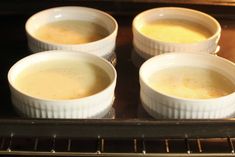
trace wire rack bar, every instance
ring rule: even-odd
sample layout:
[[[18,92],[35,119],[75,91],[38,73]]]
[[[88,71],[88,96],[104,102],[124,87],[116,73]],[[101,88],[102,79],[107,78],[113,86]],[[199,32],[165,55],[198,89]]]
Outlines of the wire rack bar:
[[[71,150],[71,143],[72,141],[69,137],[68,140],[67,151],[70,152]]]
[[[97,154],[101,154],[102,150],[102,140],[100,136],[98,136],[97,141],[97,152],[96,150]]]
[[[56,153],[48,152],[39,152],[21,151],[14,151],[8,152],[0,151],[0,155],[6,155],[25,156],[80,156],[103,156],[122,157],[137,157],[141,156],[150,157],[189,157],[187,156],[194,157],[232,157],[232,156],[234,157],[234,154],[230,153],[212,153],[208,154],[204,153],[196,153],[192,154],[184,153],[145,153],[147,154],[139,153],[102,153],[97,155],[97,153],[71,152],[54,152]]]
[[[200,140],[201,139],[197,139],[197,142],[198,150],[201,154],[202,152],[202,146]]]
[[[134,149],[134,153],[137,153],[137,139],[133,139]]]
[[[55,134],[59,137],[68,137],[75,138],[84,137],[97,138],[97,136],[101,136],[103,138],[127,138],[131,137],[138,138],[143,136],[143,134],[145,138],[160,138],[164,137],[171,138],[185,138],[185,134],[189,138],[214,138],[227,137],[228,135],[231,137],[235,137],[235,121],[225,120],[214,120],[192,121],[188,120],[186,121],[172,120],[162,121],[158,120],[152,121],[130,121],[114,120],[116,121],[108,120],[54,120],[53,121],[47,120],[43,121],[37,120],[6,120],[0,119],[0,137],[7,136],[13,132],[19,136],[25,136],[46,137],[51,136]],[[72,130],[74,131],[67,131]]]
[[[146,147],[145,140],[146,139],[142,138],[142,153],[145,154],[146,154]]]
[[[228,137],[227,140],[228,143],[232,154],[234,154],[234,146],[232,141],[230,137]]]
[[[169,153],[170,152],[168,140],[169,139],[165,139],[165,144],[166,152]]]
[[[185,146],[188,154],[192,153],[191,152],[190,145],[188,141],[188,138],[185,138]]]
[[[51,152],[53,153],[57,152],[55,151],[56,149],[56,135],[53,135],[52,140]]]
[[[8,152],[12,152],[11,151],[12,142],[14,134],[12,133],[11,132],[9,142],[7,150]]]

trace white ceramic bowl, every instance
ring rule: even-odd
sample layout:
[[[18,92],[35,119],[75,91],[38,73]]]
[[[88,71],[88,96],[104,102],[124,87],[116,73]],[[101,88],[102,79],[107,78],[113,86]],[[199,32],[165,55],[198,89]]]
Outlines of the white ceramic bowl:
[[[230,80],[235,85],[235,64],[221,57],[216,56],[208,54],[200,53],[168,53],[153,57],[145,62],[141,67],[139,72],[140,82],[140,95],[143,106],[149,114],[156,118],[162,117],[178,119],[204,119],[232,117],[235,112],[235,92],[228,95],[216,98],[204,99],[198,99],[180,98],[175,96],[163,94],[163,93],[153,89],[148,83],[148,79],[153,73],[163,69],[172,67],[181,66],[188,66],[199,67],[213,70],[221,74]]]
[[[71,50],[90,53],[99,56],[109,59],[114,53],[118,28],[118,24],[114,18],[108,14],[102,11],[95,9],[83,7],[68,6],[64,7],[58,7],[44,10],[33,15],[27,20],[25,27],[27,35],[29,49],[34,53],[49,50]],[[57,44],[43,41],[35,37],[34,33],[39,27],[48,23],[62,20],[80,20],[85,21],[92,22],[101,26],[105,28],[109,33],[109,35],[99,40],[92,42],[81,44]]]
[[[48,51],[34,54],[26,57],[22,59],[13,65],[9,71],[8,75],[8,79],[11,93],[12,102],[15,107],[17,111],[27,116],[35,118],[100,118],[107,114],[110,110],[112,106],[114,99],[114,92],[116,84],[116,78],[117,76],[116,71],[112,64],[100,57],[91,54],[78,52],[66,51],[55,50],[53,51]],[[99,67],[105,71],[110,79],[110,84],[104,89],[97,93],[90,96],[85,97],[76,99],[64,100],[54,100],[38,98],[34,96],[29,95],[19,90],[16,86],[14,82],[19,74],[26,68],[42,61],[52,61],[58,59],[62,59],[64,58],[68,58],[78,59],[79,62],[81,59],[89,63],[91,63]]]
[[[221,32],[221,28],[219,23],[214,18],[207,14],[195,10],[183,8],[173,7],[164,7],[158,8],[148,10],[143,12],[139,14],[134,18],[132,26],[133,36],[133,44],[134,48],[139,55],[144,58],[147,59],[153,56],[169,52],[196,52],[215,53],[219,51],[218,43],[220,36]],[[205,27],[212,32],[213,35],[207,39],[203,41],[194,43],[181,43],[165,42],[158,40],[153,39],[147,36],[140,31],[140,27],[149,22],[154,21],[161,19],[176,19],[189,21],[200,24]]]

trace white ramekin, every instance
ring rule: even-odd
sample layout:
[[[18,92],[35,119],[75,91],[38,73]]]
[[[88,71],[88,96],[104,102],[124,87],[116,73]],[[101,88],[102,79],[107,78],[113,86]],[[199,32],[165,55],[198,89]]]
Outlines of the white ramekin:
[[[139,72],[140,82],[140,95],[142,104],[148,113],[154,117],[158,118],[159,115],[167,118],[180,119],[205,119],[220,118],[231,117],[235,112],[235,92],[225,96],[216,98],[208,99],[193,99],[181,98],[169,95],[164,94],[158,91],[153,89],[147,82],[148,78],[155,72],[162,69],[171,67],[182,66],[191,66],[211,69],[219,73],[228,78],[231,82],[235,84],[235,64],[221,57],[213,55],[202,53],[168,53],[153,57],[145,62],[141,67]]]
[[[118,29],[118,25],[115,19],[110,15],[102,11],[96,9],[84,7],[70,6],[64,7],[58,7],[44,10],[33,15],[28,19],[25,25],[26,32],[28,41],[28,47],[32,53],[50,50],[70,50],[90,53],[99,56],[109,59],[113,56],[115,48],[116,40]],[[109,35],[99,40],[92,42],[81,44],[58,44],[46,42],[39,39],[34,36],[34,32],[41,26],[51,22],[59,21],[61,20],[82,20],[92,22],[97,24],[103,27],[109,31]]]
[[[202,52],[216,54],[219,49],[218,43],[220,36],[221,32],[221,28],[219,23],[214,18],[207,14],[195,10],[183,8],[175,7],[163,7],[161,8],[156,8],[145,11],[137,15],[134,19],[132,24],[133,38],[133,43],[134,49],[136,49],[140,56],[147,59],[153,56],[169,52]],[[207,28],[214,34],[206,40],[200,42],[183,44],[184,43],[175,43],[165,42],[153,39],[147,36],[140,31],[140,27],[146,23],[150,21],[158,20],[159,19],[178,19],[185,20],[193,22],[198,23]]]
[[[59,50],[55,50],[53,51],[48,51],[34,54],[26,57],[22,59],[16,63],[12,66],[8,73],[8,78],[11,94],[12,102],[16,109],[18,111],[29,117],[38,118],[100,118],[107,114],[111,110],[114,99],[114,92],[116,84],[116,78],[117,76],[116,71],[112,64],[100,57],[91,54],[80,52],[65,51]],[[62,59],[64,58],[76,58],[80,61],[84,59],[86,61],[92,63],[101,68],[109,75],[111,81],[109,85],[103,90],[93,95],[86,97],[77,99],[65,100],[55,100],[43,99],[31,96],[21,91],[14,86],[14,81],[21,72],[26,68],[36,63],[43,61],[48,61],[56,59]]]

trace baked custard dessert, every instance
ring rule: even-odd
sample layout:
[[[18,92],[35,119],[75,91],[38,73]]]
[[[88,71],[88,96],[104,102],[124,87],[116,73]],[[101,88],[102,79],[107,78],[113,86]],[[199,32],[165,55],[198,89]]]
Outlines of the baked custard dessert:
[[[101,39],[105,37],[109,34],[107,30],[101,26],[95,23],[86,21],[76,20],[62,20],[60,21],[52,22],[41,26],[34,32],[34,36],[39,39],[43,41],[44,41],[57,44],[81,44],[96,41]]]
[[[184,98],[197,99],[207,99],[220,97],[225,96],[234,92],[235,90],[235,85],[227,78],[218,73],[218,72],[203,68],[195,67],[189,67],[174,67],[168,68],[155,72],[150,76],[148,80],[148,84],[155,90],[168,95],[173,96]]]
[[[91,63],[81,60],[79,62],[77,58],[73,60],[74,59],[61,59],[46,61],[36,63],[31,66],[26,68],[21,72],[19,74],[16,78],[14,82],[16,88],[20,91],[31,96],[44,99],[62,100],[75,99],[86,97],[97,93],[101,91],[107,87],[111,82],[111,81],[107,73],[99,67]]]
[[[212,36],[212,32],[211,32],[205,27],[197,23],[185,20],[177,19],[161,19],[157,20],[144,23],[140,28],[140,32],[149,37],[150,38],[161,41],[165,42],[180,43],[194,43],[202,41],[207,39]]]

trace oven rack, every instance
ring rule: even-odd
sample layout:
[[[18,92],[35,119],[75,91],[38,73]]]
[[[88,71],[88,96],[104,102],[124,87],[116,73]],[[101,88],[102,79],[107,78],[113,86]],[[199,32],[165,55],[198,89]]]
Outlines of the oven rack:
[[[235,141],[235,122],[230,120],[190,121],[176,121],[172,120],[168,121],[135,121],[126,121],[94,120],[87,122],[91,120],[52,120],[48,121],[26,120],[0,120],[0,156],[11,156],[127,156],[157,156],[161,157],[168,156],[176,157],[191,156],[207,156],[211,157],[224,156],[235,156],[235,151],[234,147]]]
[[[17,144],[14,143],[15,139],[13,135],[9,135],[8,139],[3,137],[1,139],[1,144],[0,155],[35,156],[155,156],[157,157],[170,156],[174,157],[179,156],[209,156],[213,157],[222,156],[235,156],[234,151],[234,139],[228,137],[228,138],[192,139],[184,138],[186,139],[163,139],[145,140],[144,138],[140,139],[117,139],[107,140],[110,145],[105,146],[106,140],[100,137],[93,141],[90,139],[63,139],[64,144],[60,138],[58,143],[56,136],[50,137],[51,143],[43,145],[44,151],[42,148],[38,149],[38,142],[43,139],[35,137],[30,139],[28,138],[17,138],[18,142]],[[22,142],[34,140],[33,144],[24,145],[20,145],[19,140]],[[64,145],[64,147],[57,151],[57,147],[56,147],[59,142],[59,145]],[[90,147],[89,143],[92,143],[96,145],[96,149]],[[76,147],[81,147],[76,150],[71,150],[71,147]],[[73,145],[73,140],[80,143],[76,145]],[[191,146],[195,147],[194,143],[197,146],[192,151]],[[180,144],[180,147],[175,145]],[[82,144],[88,144],[83,146]],[[222,145],[222,151],[220,150]]]

